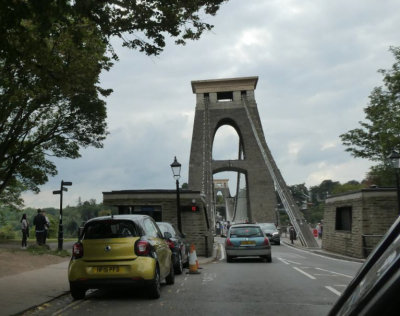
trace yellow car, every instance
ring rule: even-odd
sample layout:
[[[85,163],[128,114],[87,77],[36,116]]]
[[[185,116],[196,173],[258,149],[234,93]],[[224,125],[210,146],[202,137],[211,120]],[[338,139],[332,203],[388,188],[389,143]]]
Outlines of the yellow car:
[[[160,298],[160,283],[164,278],[167,284],[173,284],[175,277],[170,248],[153,219],[145,215],[114,215],[94,218],[86,222],[79,241],[73,245],[72,257],[69,265],[68,274],[71,295],[75,299],[83,299],[87,289],[127,286],[141,286],[146,287],[150,298]]]

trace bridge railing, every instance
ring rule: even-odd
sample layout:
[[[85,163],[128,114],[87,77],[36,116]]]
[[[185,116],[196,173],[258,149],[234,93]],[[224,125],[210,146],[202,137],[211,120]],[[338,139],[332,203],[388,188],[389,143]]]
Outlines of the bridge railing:
[[[270,152],[267,153],[268,148],[265,149],[261,141],[257,130],[255,126],[250,112],[248,108],[246,95],[242,95],[242,104],[244,107],[257,143],[262,154],[266,166],[274,182],[275,187],[293,226],[302,244],[307,247],[318,247],[318,245],[295,202],[291,194],[288,189],[286,184]]]

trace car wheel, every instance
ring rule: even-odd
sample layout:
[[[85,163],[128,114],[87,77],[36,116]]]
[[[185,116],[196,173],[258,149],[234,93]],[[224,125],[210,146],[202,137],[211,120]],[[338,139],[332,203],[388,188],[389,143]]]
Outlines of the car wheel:
[[[175,280],[175,274],[172,260],[171,263],[170,267],[170,271],[169,275],[166,278],[166,282],[169,286],[170,285],[174,284]]]
[[[155,273],[154,278],[151,283],[149,289],[149,297],[153,299],[156,299],[160,297],[161,293],[160,275],[158,265],[155,270]]]
[[[273,262],[272,261],[272,256],[270,255],[268,255],[264,258],[266,258],[266,262],[269,263]]]
[[[84,299],[85,297],[86,289],[70,283],[70,291],[71,295],[75,300]]]
[[[178,274],[182,274],[183,270],[183,264],[181,254],[178,255],[178,259],[177,266],[175,268],[175,273]]]
[[[233,260],[232,261],[233,257],[231,256],[227,256],[227,262],[232,262]]]

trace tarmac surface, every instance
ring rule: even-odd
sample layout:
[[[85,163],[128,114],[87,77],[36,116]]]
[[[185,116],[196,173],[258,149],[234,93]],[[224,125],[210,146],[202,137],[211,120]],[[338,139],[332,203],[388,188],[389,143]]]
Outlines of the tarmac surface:
[[[64,262],[51,265],[38,269],[10,276],[0,278],[0,315],[21,315],[26,311],[51,301],[63,295],[69,293],[69,286],[67,273],[69,260]],[[293,247],[302,248],[312,252],[345,260],[363,262],[363,260],[356,259],[349,257],[342,256],[324,251],[320,248],[303,248],[299,241],[294,239],[293,244],[283,233],[281,237],[281,242]],[[198,256],[198,261],[200,266],[213,261],[219,257],[220,248],[215,242],[212,256],[208,258]],[[64,249],[68,249],[72,247],[72,242],[64,244]],[[58,246],[54,244],[50,247],[55,249]],[[318,243],[321,247],[321,240],[317,240]],[[221,242],[221,239],[217,238],[215,240]]]

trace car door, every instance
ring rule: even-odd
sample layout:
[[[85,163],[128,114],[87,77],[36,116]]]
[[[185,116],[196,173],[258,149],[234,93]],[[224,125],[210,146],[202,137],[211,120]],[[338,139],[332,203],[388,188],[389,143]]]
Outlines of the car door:
[[[155,250],[157,255],[160,268],[160,273],[162,278],[164,278],[168,275],[170,271],[171,259],[171,252],[159,229],[155,223],[151,218],[146,218],[144,221],[144,227],[147,238]]]

